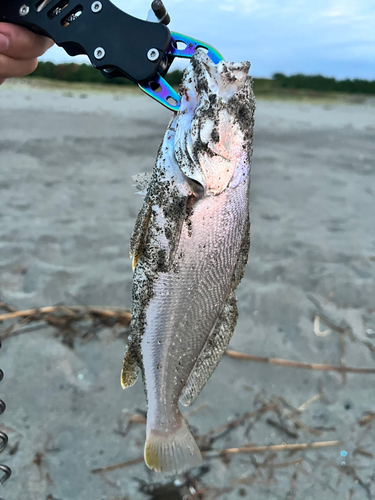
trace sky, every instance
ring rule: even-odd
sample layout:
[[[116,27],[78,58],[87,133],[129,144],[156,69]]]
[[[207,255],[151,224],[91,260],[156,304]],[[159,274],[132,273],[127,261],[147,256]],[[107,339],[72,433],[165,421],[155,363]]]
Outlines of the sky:
[[[219,50],[227,61],[236,61],[249,60],[251,64],[250,74],[255,77],[269,77],[276,72],[288,74],[302,73],[307,74],[320,74],[340,79],[349,78],[359,78],[375,80],[375,0],[187,0],[163,0],[171,17],[170,29],[209,43]],[[113,3],[133,16],[146,19],[151,0],[114,0]],[[72,58],[66,55],[62,48],[54,47],[41,59],[56,62],[71,62]],[[78,62],[85,59],[77,57]]]

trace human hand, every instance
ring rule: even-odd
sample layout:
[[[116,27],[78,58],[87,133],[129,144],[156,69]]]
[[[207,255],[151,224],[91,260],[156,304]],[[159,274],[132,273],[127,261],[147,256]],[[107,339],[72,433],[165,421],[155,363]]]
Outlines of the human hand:
[[[37,35],[23,27],[7,23],[0,23],[0,85],[4,82],[6,78],[15,77],[20,77],[25,76],[33,72],[36,68],[38,63],[37,58],[40,56],[54,44],[51,39]]]

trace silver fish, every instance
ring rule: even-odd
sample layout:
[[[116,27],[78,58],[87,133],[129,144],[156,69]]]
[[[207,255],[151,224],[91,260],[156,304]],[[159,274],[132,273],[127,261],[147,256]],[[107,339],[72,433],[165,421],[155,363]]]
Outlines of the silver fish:
[[[252,149],[254,102],[248,63],[237,64],[223,62],[215,66],[203,51],[198,51],[185,71],[181,88],[181,108],[172,118],[159,151],[142,209],[139,213],[131,241],[131,253],[134,269],[131,332],[125,354],[121,378],[123,388],[134,385],[140,368],[143,375],[148,402],[145,461],[150,468],[168,473],[177,473],[200,464],[201,453],[178,407],[179,400],[185,406],[193,403],[218,364],[231,338],[237,319],[237,310],[234,292],[244,273],[250,245],[248,200]],[[144,189],[145,180],[143,176],[140,188]]]

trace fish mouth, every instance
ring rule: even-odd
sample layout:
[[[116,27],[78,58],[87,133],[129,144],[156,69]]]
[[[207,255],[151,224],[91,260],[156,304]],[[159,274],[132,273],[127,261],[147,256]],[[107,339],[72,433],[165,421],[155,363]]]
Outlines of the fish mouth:
[[[174,120],[174,153],[179,168],[187,178],[200,184],[206,195],[216,195],[237,183],[236,178],[247,180],[251,153],[251,134],[255,104],[251,86],[251,80],[248,75],[250,63],[230,63],[222,61],[215,65],[203,50],[198,50],[185,70],[180,88],[181,100],[180,108]],[[237,176],[239,168],[246,175]]]

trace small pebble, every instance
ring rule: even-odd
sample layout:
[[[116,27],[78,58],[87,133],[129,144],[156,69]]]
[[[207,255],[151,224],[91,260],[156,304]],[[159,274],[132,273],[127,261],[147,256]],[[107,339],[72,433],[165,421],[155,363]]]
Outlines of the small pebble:
[[[375,331],[371,328],[370,328],[366,330],[366,335],[369,337],[375,337]]]

